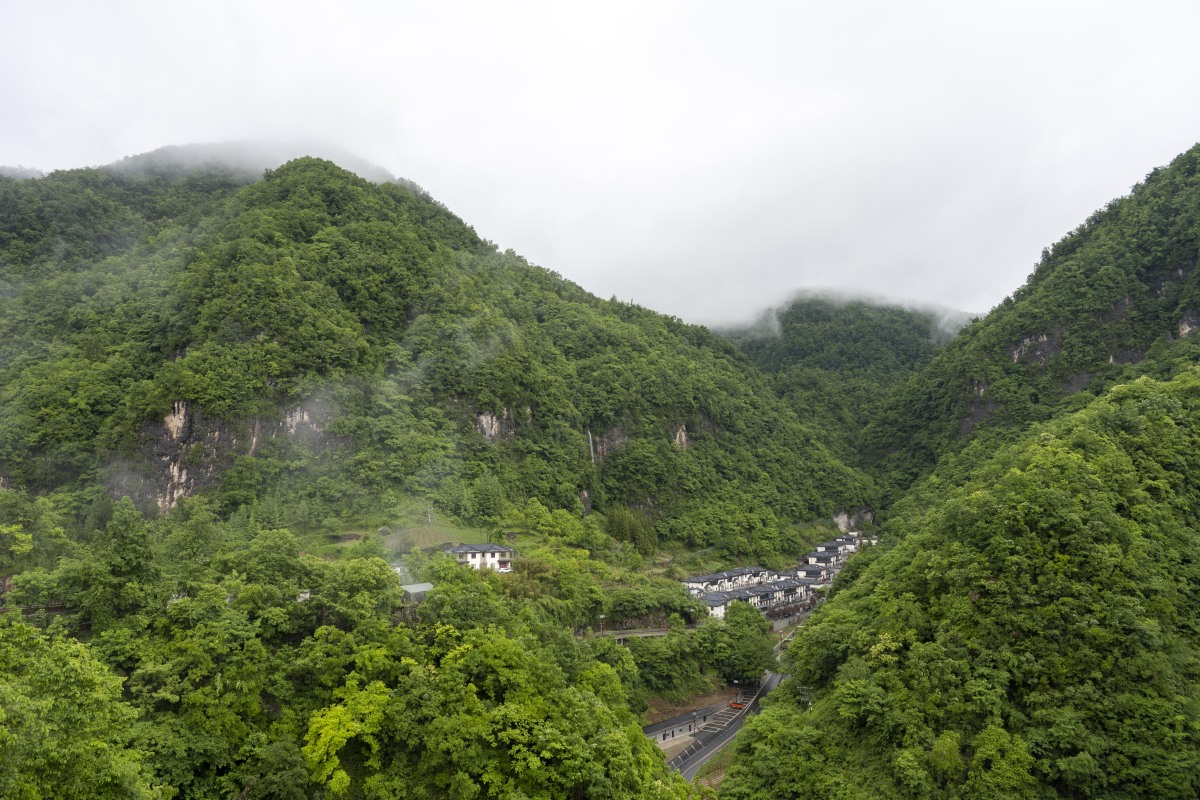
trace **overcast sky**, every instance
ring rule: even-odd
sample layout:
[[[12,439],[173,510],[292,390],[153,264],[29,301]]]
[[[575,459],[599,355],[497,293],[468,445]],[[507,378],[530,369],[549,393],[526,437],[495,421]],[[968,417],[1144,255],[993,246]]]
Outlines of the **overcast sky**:
[[[731,322],[806,289],[835,289],[986,311],[1024,282],[1043,249],[1200,138],[1200,2],[778,2],[490,3],[124,2],[0,1],[0,163],[50,169],[100,164],[169,144],[267,138],[328,140],[419,184],[490,239],[602,296],[615,296],[699,323]]]

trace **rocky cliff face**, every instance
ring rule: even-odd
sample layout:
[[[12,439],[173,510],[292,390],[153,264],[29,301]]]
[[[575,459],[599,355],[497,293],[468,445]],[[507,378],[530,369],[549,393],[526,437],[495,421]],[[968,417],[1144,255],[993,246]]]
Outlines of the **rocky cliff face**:
[[[874,512],[867,508],[861,508],[851,511],[843,511],[839,512],[834,515],[834,521],[837,526],[843,533],[860,529],[863,525],[874,521]]]
[[[336,439],[326,434],[326,427],[332,416],[331,410],[314,403],[287,410],[278,418],[259,417],[240,423],[230,423],[209,418],[203,411],[184,401],[177,401],[170,412],[160,421],[144,423],[139,442],[140,462],[145,466],[136,472],[117,464],[110,465],[107,481],[113,496],[129,496],[143,506],[155,505],[161,513],[173,509],[182,499],[219,484],[224,471],[230,467],[238,456],[254,454],[264,441],[284,437],[295,441],[307,440],[319,446],[334,444]]]
[[[494,443],[501,440],[512,440],[515,436],[516,426],[509,413],[505,407],[499,415],[489,411],[477,412],[476,417],[476,430],[490,442]]]

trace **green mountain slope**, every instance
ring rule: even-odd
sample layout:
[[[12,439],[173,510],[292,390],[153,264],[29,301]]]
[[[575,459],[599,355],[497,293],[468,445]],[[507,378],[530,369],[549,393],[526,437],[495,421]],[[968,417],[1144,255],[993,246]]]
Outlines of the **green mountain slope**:
[[[1043,426],[1000,451],[925,512],[910,511],[891,520],[892,530],[905,533],[899,544],[856,565],[856,575],[811,619],[790,647],[793,682],[743,736],[735,766],[722,786],[721,798],[869,798],[1195,797],[1200,788],[1200,432],[1200,369],[1164,384],[1145,379],[1115,388],[1080,412]]]
[[[1200,146],[1178,157],[1170,166],[1154,171],[1126,197],[1114,201],[1046,252],[1028,282],[985,317],[967,328],[920,374],[893,393],[862,439],[868,455],[893,491],[907,487],[945,455],[959,451],[969,439],[981,436],[993,442],[1082,404],[1114,383],[1145,374],[1165,376],[1197,360],[1195,331],[1200,325],[1200,277],[1195,269],[1200,248]]]
[[[128,495],[163,512],[194,492],[214,492],[226,510],[257,503],[271,493],[304,518],[360,517],[396,493],[426,497],[464,519],[483,523],[529,498],[570,512],[631,506],[651,515],[663,536],[759,557],[777,551],[790,523],[870,501],[870,482],[831,454],[822,433],[796,419],[732,347],[703,329],[626,304],[603,300],[482,240],[447,210],[410,185],[369,183],[327,162],[300,158],[253,182],[240,171],[172,169],[162,158],[138,169],[78,170],[31,180],[0,179],[0,288],[0,473],[11,486],[75,492],[83,513],[103,495]]]
[[[1200,353],[1194,331],[1200,295],[1195,268],[1200,245],[1199,147],[1162,169],[1047,252],[1031,280],[988,316],[974,323],[890,396],[862,439],[893,498],[883,532],[892,545],[860,558],[838,580],[832,600],[814,615],[789,649],[793,681],[745,735],[721,798],[795,797],[874,797],[1194,797],[1200,750],[1200,620],[1196,615],[1200,556],[1200,463]]]

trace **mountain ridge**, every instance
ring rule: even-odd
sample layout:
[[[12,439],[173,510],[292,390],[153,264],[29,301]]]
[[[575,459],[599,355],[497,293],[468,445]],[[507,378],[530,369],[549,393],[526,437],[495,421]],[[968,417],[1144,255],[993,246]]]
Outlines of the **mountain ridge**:
[[[14,287],[0,360],[6,383],[0,452],[14,484],[45,488],[104,469],[103,453],[120,454],[117,472],[150,469],[155,499],[171,502],[191,492],[197,478],[222,475],[223,502],[229,510],[259,497],[270,473],[299,487],[308,471],[349,499],[390,487],[442,499],[442,487],[500,480],[518,504],[530,496],[561,509],[631,505],[657,517],[662,536],[702,542],[698,519],[743,554],[770,555],[791,523],[870,504],[871,482],[827,451],[824,434],[799,422],[777,402],[735,349],[702,328],[626,304],[602,300],[511,253],[501,253],[442,206],[404,184],[369,184],[326,161],[300,158],[256,180],[204,170],[183,176],[78,171],[5,186],[7,203],[83,183],[99,213],[69,206],[7,231],[3,252]],[[324,425],[346,447],[290,454],[278,436],[261,451],[253,431],[270,428],[319,394],[334,412]],[[161,442],[181,401],[190,420],[225,420],[164,458],[146,438]],[[33,297],[58,292],[59,304],[44,308]],[[759,532],[748,540],[734,531],[746,523]],[[119,494],[139,484],[136,479],[110,487]]]

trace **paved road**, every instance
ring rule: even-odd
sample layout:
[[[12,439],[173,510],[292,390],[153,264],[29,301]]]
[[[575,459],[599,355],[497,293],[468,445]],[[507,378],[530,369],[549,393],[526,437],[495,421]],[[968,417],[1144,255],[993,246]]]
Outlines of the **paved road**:
[[[777,687],[784,677],[781,673],[769,672],[761,688],[743,710],[726,709],[714,716],[714,721],[694,735],[695,742],[671,759],[668,764],[679,771],[687,780],[692,781],[699,769],[725,747],[740,729],[749,715],[758,711],[761,698]],[[783,650],[807,617],[803,619],[776,644],[775,649],[777,653]]]
[[[729,709],[718,712],[713,721],[694,735],[695,742],[669,761],[669,766],[676,769],[689,781],[693,779],[701,767],[718,753],[733,737],[740,729],[749,715],[757,712],[762,697],[778,686],[783,676],[776,673],[769,673],[759,691],[747,704],[745,708],[739,710]]]

